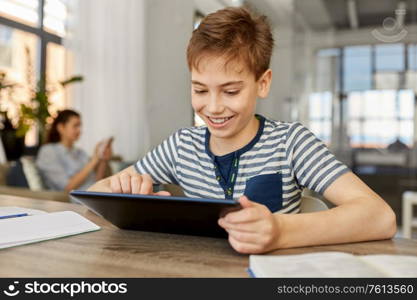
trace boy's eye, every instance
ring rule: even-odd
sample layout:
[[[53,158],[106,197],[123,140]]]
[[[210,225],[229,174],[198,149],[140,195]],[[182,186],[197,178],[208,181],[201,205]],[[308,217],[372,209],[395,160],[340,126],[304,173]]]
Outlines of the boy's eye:
[[[207,93],[207,90],[195,90],[193,91],[197,94],[202,94]]]
[[[229,91],[225,91],[225,95],[226,94],[230,96],[236,95],[239,94],[240,91],[238,90],[231,90]]]

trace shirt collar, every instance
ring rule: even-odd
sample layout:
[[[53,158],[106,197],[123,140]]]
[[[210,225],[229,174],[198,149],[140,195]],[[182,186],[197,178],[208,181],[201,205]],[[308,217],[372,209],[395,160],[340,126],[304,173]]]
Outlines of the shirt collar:
[[[256,114],[255,116],[259,121],[259,127],[256,135],[255,136],[248,144],[241,148],[233,152],[235,153],[237,157],[239,157],[244,153],[250,150],[259,140],[263,132],[265,123],[265,119],[263,116]],[[215,155],[211,152],[209,144],[211,134],[207,126],[205,136],[205,150],[209,157],[213,159],[214,159]],[[224,155],[229,155],[230,153],[226,154]]]

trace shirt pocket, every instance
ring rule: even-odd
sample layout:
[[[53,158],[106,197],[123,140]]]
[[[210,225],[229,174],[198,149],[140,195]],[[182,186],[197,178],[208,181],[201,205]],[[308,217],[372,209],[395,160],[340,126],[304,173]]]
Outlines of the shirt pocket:
[[[251,178],[246,181],[246,185],[244,195],[248,197],[252,201],[265,205],[272,213],[277,211],[282,208],[282,176],[279,172],[274,174],[259,175]]]

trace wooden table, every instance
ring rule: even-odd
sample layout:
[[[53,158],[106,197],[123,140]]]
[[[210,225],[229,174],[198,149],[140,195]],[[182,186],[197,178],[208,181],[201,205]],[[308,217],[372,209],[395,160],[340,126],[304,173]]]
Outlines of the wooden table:
[[[248,277],[246,270],[248,266],[248,255],[239,254],[230,247],[226,239],[221,239],[147,232],[123,230],[118,229],[102,218],[96,215],[83,206],[75,204],[0,195],[0,206],[15,206],[38,209],[50,212],[66,210],[71,210],[79,213],[102,227],[102,230],[85,234],[0,250],[0,277]],[[277,250],[271,254],[293,254],[323,251],[341,251],[356,254],[377,254],[381,253],[392,254],[417,255],[417,240],[394,239],[381,241],[323,246]]]

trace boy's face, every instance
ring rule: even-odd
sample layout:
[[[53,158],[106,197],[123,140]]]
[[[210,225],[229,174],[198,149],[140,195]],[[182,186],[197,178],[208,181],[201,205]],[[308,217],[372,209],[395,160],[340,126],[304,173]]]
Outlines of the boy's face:
[[[207,125],[210,132],[213,137],[224,139],[229,139],[241,135],[250,125],[254,118],[257,97],[263,98],[267,96],[272,75],[270,70],[266,71],[257,82],[255,79],[255,75],[248,70],[244,64],[240,64],[232,61],[225,67],[226,60],[222,57],[214,56],[209,56],[202,59],[199,65],[199,70],[193,68],[191,72],[192,86],[192,105],[194,110],[204,121]]]

